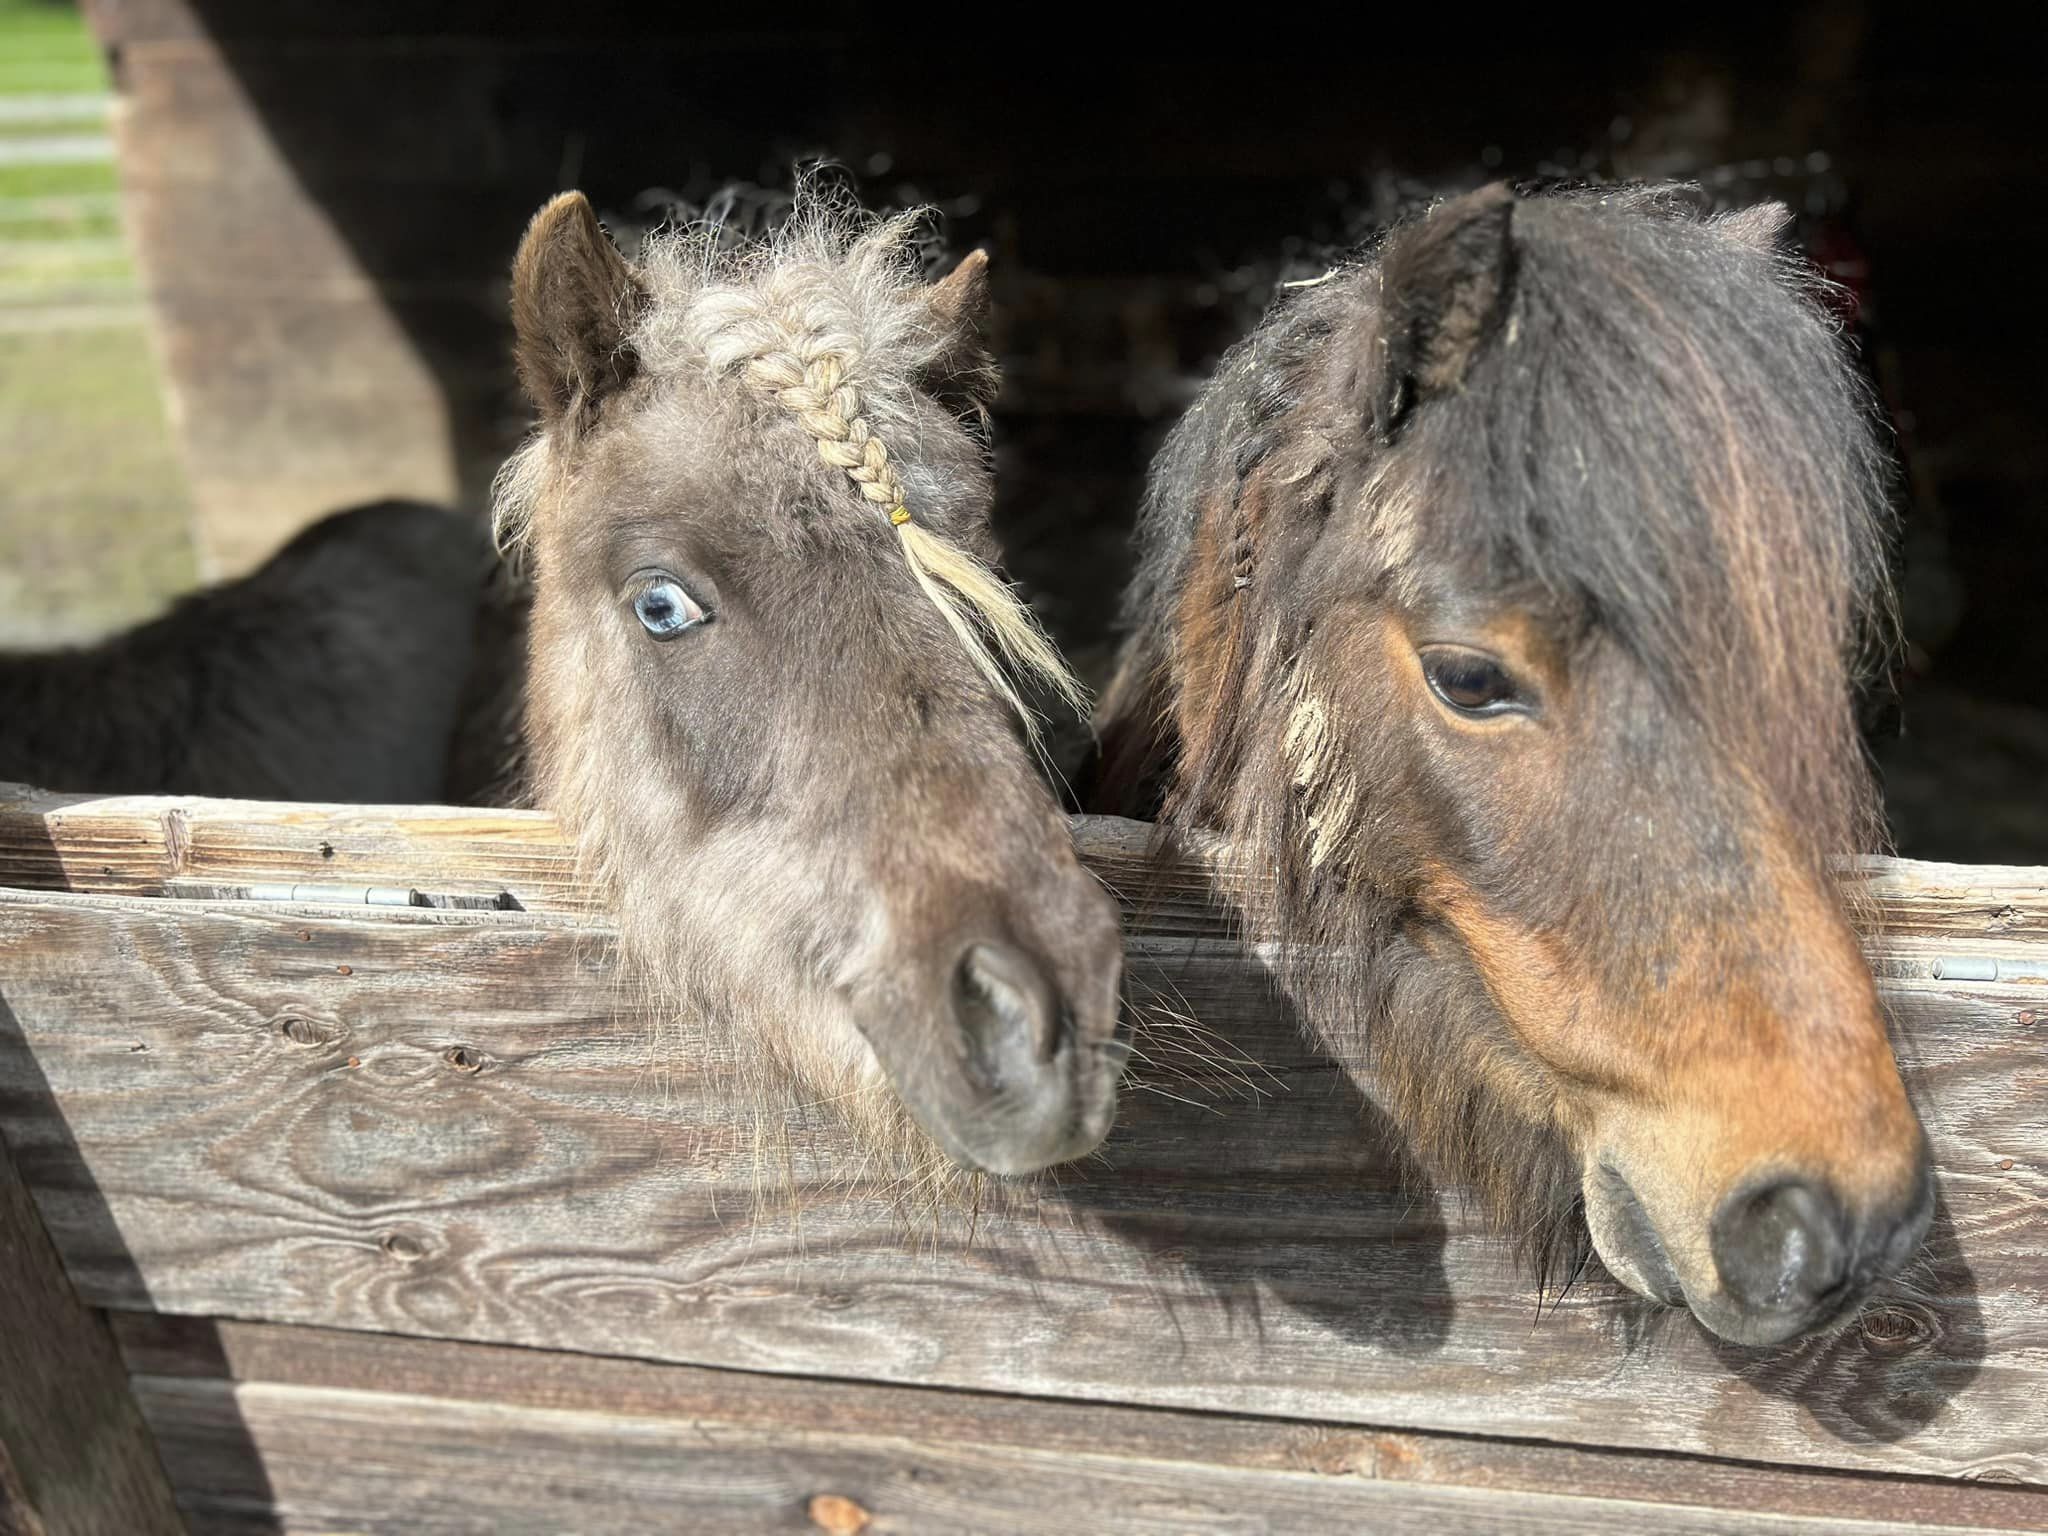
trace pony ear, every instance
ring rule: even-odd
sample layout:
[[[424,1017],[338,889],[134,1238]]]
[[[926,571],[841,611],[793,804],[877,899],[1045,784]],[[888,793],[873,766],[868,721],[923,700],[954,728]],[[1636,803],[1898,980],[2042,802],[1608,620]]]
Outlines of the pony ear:
[[[1394,239],[1381,263],[1384,349],[1371,399],[1372,418],[1383,436],[1392,436],[1418,400],[1458,387],[1483,344],[1502,326],[1511,303],[1516,260],[1512,229],[1515,195],[1505,183],[1497,183],[1443,204]]]
[[[1709,221],[1709,227],[1728,238],[1765,254],[1779,254],[1783,250],[1786,234],[1793,221],[1792,210],[1783,202],[1771,201],[1722,215]]]
[[[546,423],[583,416],[631,380],[637,364],[626,339],[643,294],[630,268],[600,224],[588,200],[579,192],[566,192],[552,199],[534,218],[520,244],[513,267],[512,294],[516,365],[522,384]]]
[[[984,336],[990,309],[987,251],[977,248],[964,256],[949,275],[927,288],[926,299],[948,342],[928,366],[923,383],[928,393],[962,416],[982,416],[992,404],[998,387],[997,373]]]
[[[928,296],[932,309],[946,325],[978,334],[987,321],[990,305],[988,270],[989,258],[986,249],[976,248],[963,257],[950,274],[931,286]]]

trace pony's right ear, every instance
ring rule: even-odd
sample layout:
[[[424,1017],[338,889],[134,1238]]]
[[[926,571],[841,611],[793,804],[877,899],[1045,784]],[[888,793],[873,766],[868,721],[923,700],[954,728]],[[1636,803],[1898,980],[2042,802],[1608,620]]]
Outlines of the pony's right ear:
[[[1482,345],[1501,328],[1512,302],[1516,257],[1512,228],[1516,196],[1505,183],[1495,183],[1441,205],[1390,241],[1381,269],[1383,354],[1367,372],[1372,381],[1368,409],[1381,436],[1391,438],[1418,400],[1458,387]]]
[[[512,310],[515,332],[515,358],[520,379],[546,424],[581,419],[632,379],[637,364],[627,340],[643,293],[630,268],[600,224],[588,200],[578,191],[557,195],[536,214],[518,248],[512,274]]]
[[[1786,246],[1787,234],[1795,220],[1791,209],[1782,202],[1771,201],[1717,216],[1708,221],[1708,227],[1725,236],[1762,253],[1773,255],[1782,254]]]

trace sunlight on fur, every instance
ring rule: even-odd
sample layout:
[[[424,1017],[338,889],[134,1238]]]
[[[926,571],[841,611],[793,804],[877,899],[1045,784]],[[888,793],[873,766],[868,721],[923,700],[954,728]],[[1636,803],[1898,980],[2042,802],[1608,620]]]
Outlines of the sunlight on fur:
[[[799,491],[791,504],[812,521],[841,520],[838,548],[868,537],[895,537],[914,579],[996,696],[1013,706],[1035,744],[1040,724],[1024,700],[1048,688],[1085,716],[1088,701],[1028,609],[977,555],[986,525],[986,479],[959,473],[971,440],[933,381],[966,378],[993,388],[992,369],[950,292],[924,282],[916,244],[922,217],[874,218],[828,190],[808,183],[778,233],[746,242],[710,223],[650,237],[622,290],[627,399],[553,420],[511,457],[494,485],[494,526],[501,550],[516,561],[544,543],[541,578],[557,559],[553,533],[603,499],[579,478],[593,472],[585,435],[627,411],[655,436],[726,434]],[[653,804],[654,786],[633,775],[631,796],[619,795],[611,756],[587,748],[616,734],[598,689],[570,685],[549,693],[532,787],[573,833],[585,878],[611,896],[631,1008],[648,1020],[649,1073],[704,1072],[741,1112],[738,1157],[751,1162],[753,1216],[773,1212],[797,1224],[804,1205],[852,1188],[936,1241],[941,1226],[1035,1201],[1046,1182],[998,1179],[957,1165],[912,1116],[857,1019],[845,976],[811,972],[768,948],[785,929],[774,920],[817,899],[787,882],[695,882],[680,935],[676,903],[631,899],[673,832],[693,825],[685,797]],[[604,670],[597,642],[574,626],[549,638],[547,677],[586,679]],[[731,823],[696,858],[756,870],[775,868],[782,854]],[[947,640],[923,624],[948,671],[959,673]],[[1063,829],[1051,816],[1043,826],[1072,864]],[[893,580],[894,598],[918,613],[920,597]],[[1014,771],[1043,793],[1021,758]]]
[[[630,340],[641,371],[656,378],[700,370],[734,376],[787,410],[814,438],[823,461],[843,471],[878,527],[893,526],[912,573],[992,689],[1018,713],[1036,744],[1043,728],[1002,665],[1005,660],[1085,720],[1091,709],[1088,695],[1016,592],[972,554],[919,522],[919,466],[892,456],[889,443],[915,442],[919,375],[956,339],[929,301],[916,242],[928,216],[921,210],[878,219],[814,178],[800,186],[788,218],[773,235],[734,246],[721,225],[707,221],[649,239],[634,270],[647,296]],[[556,438],[542,432],[511,456],[493,484],[494,526],[501,550],[516,558],[538,502],[551,493],[562,470]]]

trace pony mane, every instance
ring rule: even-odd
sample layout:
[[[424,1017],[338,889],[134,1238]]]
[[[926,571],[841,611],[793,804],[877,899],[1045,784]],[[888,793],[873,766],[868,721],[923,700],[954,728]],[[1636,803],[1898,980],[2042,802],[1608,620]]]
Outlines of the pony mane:
[[[1390,331],[1389,288],[1421,215],[1316,284],[1285,292],[1262,325],[1233,351],[1156,458],[1140,523],[1141,560],[1123,609],[1134,762],[1119,766],[1134,792],[1168,779],[1158,817],[1166,843],[1223,827],[1261,878],[1233,896],[1250,932],[1272,940],[1283,985],[1347,1064],[1371,1058],[1382,1090],[1434,1165],[1469,1181],[1541,1279],[1570,1276],[1585,1255],[1578,1170],[1561,1138],[1484,1084],[1491,1003],[1476,975],[1444,968],[1405,934],[1402,901],[1376,893],[1359,858],[1377,763],[1346,759],[1328,708],[1254,576],[1234,599],[1250,612],[1206,688],[1228,696],[1224,722],[1198,742],[1173,735],[1177,605],[1232,552],[1197,537],[1216,510],[1242,507],[1256,476],[1264,537],[1282,520],[1359,518],[1374,579],[1397,593],[1450,551],[1484,582],[1554,600],[1562,622],[1605,629],[1676,709],[1715,728],[1794,811],[1793,836],[1813,862],[1875,845],[1882,832],[1856,740],[1849,685],[1895,641],[1889,577],[1890,479],[1872,403],[1810,269],[1778,245],[1770,211],[1707,218],[1685,188],[1559,189],[1515,204],[1516,265],[1503,323],[1457,383],[1417,409],[1393,447],[1373,437],[1365,383]],[[1777,734],[1759,735],[1764,696]]]
[[[1516,203],[1517,269],[1507,325],[1459,383],[1405,429],[1405,464],[1381,446],[1364,450],[1363,405],[1333,370],[1383,344],[1386,262],[1430,215],[1421,212],[1321,283],[1284,294],[1262,326],[1238,346],[1160,453],[1140,519],[1141,566],[1125,597],[1124,629],[1158,666],[1151,616],[1167,612],[1190,571],[1205,487],[1241,488],[1256,470],[1295,486],[1326,489],[1343,454],[1364,465],[1362,514],[1378,529],[1388,580],[1405,581],[1425,517],[1432,546],[1469,551],[1503,582],[1529,579],[1634,653],[1658,688],[1693,714],[1741,729],[1749,714],[1737,701],[1762,689],[1796,702],[1778,713],[1807,725],[1789,742],[1750,744],[1752,758],[1818,810],[1815,831],[1851,829],[1859,852],[1883,838],[1873,804],[1840,805],[1819,759],[1854,734],[1853,712],[1839,685],[1868,683],[1896,653],[1898,617],[1889,574],[1893,487],[1874,401],[1824,300],[1827,280],[1779,243],[1769,209],[1710,217],[1687,185],[1547,188]]]
[[[1042,724],[1011,680],[1004,661],[1086,719],[1091,700],[1016,591],[978,557],[920,520],[923,469],[891,448],[919,441],[924,379],[960,348],[957,328],[931,304],[919,245],[930,214],[919,208],[883,219],[860,208],[849,196],[811,177],[800,183],[786,218],[767,236],[739,240],[722,220],[705,219],[648,237],[634,266],[643,297],[628,338],[641,374],[657,380],[695,373],[742,383],[758,398],[782,408],[813,439],[820,457],[859,499],[848,510],[894,531],[913,576],[988,684],[1015,709],[1036,745]],[[494,525],[501,550],[515,559],[526,539],[535,506],[556,487],[561,459],[552,435],[542,431],[510,457],[494,483]]]

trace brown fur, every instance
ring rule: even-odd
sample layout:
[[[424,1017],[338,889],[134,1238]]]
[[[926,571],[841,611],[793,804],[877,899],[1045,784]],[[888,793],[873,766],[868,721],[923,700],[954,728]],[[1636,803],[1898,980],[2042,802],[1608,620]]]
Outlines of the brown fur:
[[[1795,271],[1776,255],[1777,214],[1705,222],[1671,189],[1524,199],[1499,186],[1433,210],[1360,264],[1288,303],[1233,358],[1160,456],[1130,608],[1131,637],[1103,724],[1112,788],[1129,795],[1147,763],[1167,762],[1166,824],[1229,829],[1273,893],[1237,897],[1256,925],[1282,938],[1282,977],[1310,1024],[1341,1059],[1372,1063],[1401,1123],[1439,1170],[1467,1179],[1543,1268],[1571,1261],[1585,1198],[1603,1254],[1644,1287],[1615,1223],[1618,1186],[1645,1210],[1693,1310],[1729,1337],[1780,1337],[1724,1297],[1707,1233],[1721,1201],[1778,1176],[1814,1181],[1850,1214],[1857,1296],[1926,1222],[1925,1144],[1899,1081],[1873,987],[1827,871],[1830,857],[1870,845],[1878,819],[1851,712],[1856,667],[1883,616],[1883,474],[1856,385]],[[1472,717],[1438,700],[1424,669],[1444,647],[1492,657],[1518,684],[1517,707]]]

